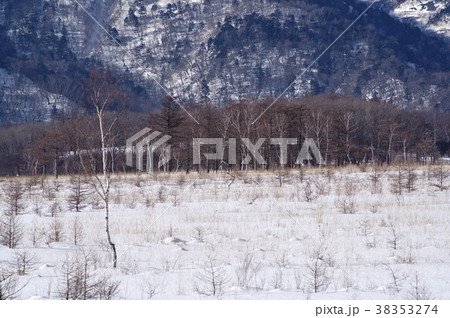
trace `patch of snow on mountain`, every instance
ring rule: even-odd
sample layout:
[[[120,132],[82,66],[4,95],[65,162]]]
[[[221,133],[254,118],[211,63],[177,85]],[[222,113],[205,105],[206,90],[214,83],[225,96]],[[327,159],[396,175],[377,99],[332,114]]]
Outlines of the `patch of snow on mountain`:
[[[385,9],[389,7],[385,5],[390,5],[389,14],[400,19],[404,19],[409,20],[420,27],[450,38],[450,11],[449,13],[450,3],[446,0],[437,0],[433,1],[421,0],[411,0],[397,1],[389,0],[387,1],[383,1],[381,8]],[[371,3],[373,0],[360,0],[367,3]]]

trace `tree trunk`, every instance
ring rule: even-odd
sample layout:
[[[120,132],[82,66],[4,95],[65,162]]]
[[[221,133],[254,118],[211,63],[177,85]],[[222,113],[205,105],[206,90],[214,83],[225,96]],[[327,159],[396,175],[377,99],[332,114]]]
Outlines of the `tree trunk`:
[[[110,180],[110,176],[108,172],[107,162],[108,150],[105,144],[105,134],[103,128],[103,115],[101,111],[98,113],[100,133],[102,150],[102,160],[104,183],[102,188],[103,190],[103,198],[105,205],[105,230],[108,244],[111,247],[113,260],[113,267],[116,268],[117,266],[117,254],[115,244],[112,242],[109,229],[109,200]]]
[[[109,225],[109,193],[107,197],[105,197],[105,230],[106,234],[108,243],[110,246],[112,250],[113,262],[113,267],[116,268],[117,266],[117,254],[115,245],[112,241],[110,236]]]

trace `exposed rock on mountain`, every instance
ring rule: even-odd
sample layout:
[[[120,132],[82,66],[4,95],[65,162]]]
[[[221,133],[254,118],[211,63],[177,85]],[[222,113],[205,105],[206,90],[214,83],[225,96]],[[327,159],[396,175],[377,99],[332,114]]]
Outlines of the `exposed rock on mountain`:
[[[444,35],[448,33],[448,6],[445,1],[388,1],[375,5],[324,55],[311,68],[306,69],[368,5],[364,2],[353,0],[291,0],[252,0],[246,1],[224,0],[159,1],[149,0],[4,0],[0,5],[0,68],[4,69],[0,88],[1,116],[18,117],[13,122],[33,120],[12,114],[11,97],[18,94],[9,90],[6,78],[20,75],[36,89],[52,96],[51,102],[37,101],[38,107],[46,107],[45,116],[49,116],[52,109],[62,110],[82,103],[82,81],[88,69],[95,65],[107,66],[115,72],[124,90],[132,96],[133,103],[141,109],[156,107],[165,93],[158,83],[182,101],[224,103],[244,95],[263,97],[268,95],[277,96],[292,83],[299,74],[305,72],[286,93],[286,97],[296,97],[324,92],[390,101],[402,108],[450,108],[449,74],[450,70],[450,44],[443,39],[395,17],[411,17],[413,12],[419,12],[412,17],[430,29]]]

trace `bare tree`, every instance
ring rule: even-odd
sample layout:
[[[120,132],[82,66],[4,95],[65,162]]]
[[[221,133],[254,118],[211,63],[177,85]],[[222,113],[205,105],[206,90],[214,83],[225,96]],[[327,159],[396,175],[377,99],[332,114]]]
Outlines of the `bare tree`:
[[[387,147],[386,158],[386,162],[391,165],[392,157],[392,150],[395,139],[397,135],[397,129],[398,131],[400,125],[396,122],[391,120],[392,119],[387,119],[383,125],[383,127],[384,133],[388,143]]]
[[[29,231],[29,237],[33,247],[37,247],[39,243],[43,236],[36,222],[33,222],[33,226],[32,227]]]
[[[168,145],[173,146],[180,142],[180,140],[183,134],[180,129],[185,118],[183,117],[182,110],[179,103],[172,96],[167,96],[162,99],[161,103],[161,107],[159,112],[150,115],[150,123],[151,127],[160,132],[171,137],[167,142]],[[168,164],[164,164],[164,171],[173,171],[170,161]],[[166,155],[165,151],[159,152],[160,158]]]
[[[59,242],[62,240],[64,233],[62,224],[58,217],[53,217],[49,224],[48,231],[47,233],[46,231],[47,237],[47,243],[49,244],[53,242]]]
[[[390,246],[392,249],[397,250],[399,246],[400,236],[400,235],[394,224],[390,223],[392,224],[389,224],[389,229],[391,236],[389,240],[387,242]]]
[[[371,223],[369,219],[365,219],[358,222],[358,234],[367,237],[370,233],[371,235]]]
[[[341,196],[340,195],[336,201],[336,204],[339,211],[343,214],[355,214],[357,210],[355,200],[353,196],[345,194],[346,195]]]
[[[382,192],[382,181],[383,173],[375,163],[370,173],[368,174],[370,185],[370,190],[372,194],[378,194]]]
[[[87,206],[87,202],[86,204],[88,194],[88,190],[86,186],[86,181],[81,175],[77,175],[70,178],[70,190],[71,192],[68,198],[68,205],[70,210],[74,210],[78,212]]]
[[[413,252],[411,247],[407,248],[409,249],[403,249],[397,253],[396,257],[395,262],[399,264],[414,264],[416,261],[416,257],[414,253]]]
[[[56,201],[52,203],[48,209],[48,215],[53,218],[59,217],[58,216],[61,212],[61,208],[58,202]]]
[[[57,290],[57,296],[63,299],[69,300],[104,299],[104,300],[111,299],[118,293],[120,283],[118,281],[112,280],[110,275],[104,274],[99,277],[95,277],[93,273],[94,260],[92,253],[82,250],[78,250],[77,253],[71,255],[67,255],[64,261],[60,267],[58,292]]]
[[[13,270],[8,268],[0,268],[0,300],[9,300],[17,298],[20,292],[27,284],[19,284],[18,278]]]
[[[19,219],[19,217],[11,211],[7,211],[0,216],[0,243],[9,247],[9,248],[13,248],[17,247],[21,240],[23,236],[23,226]]]
[[[416,184],[417,178],[417,174],[414,169],[411,165],[408,165],[406,169],[406,174],[405,181],[406,179],[405,185],[405,189],[410,193],[418,189]]]
[[[77,299],[77,291],[75,287],[74,288],[76,278],[74,278],[76,270],[74,263],[67,254],[65,259],[61,266],[57,266],[60,272],[60,277],[58,282],[59,284],[57,294],[57,296],[63,299],[69,300],[70,299]],[[73,298],[74,296],[75,294],[75,298]]]
[[[446,184],[446,180],[450,175],[450,169],[442,164],[442,163],[433,168],[432,173],[432,177],[434,181],[433,183],[432,181],[432,185],[442,191],[446,190],[448,187]]]
[[[275,272],[274,272],[270,283],[272,289],[282,289],[283,287],[283,272],[282,268],[276,268]]]
[[[254,253],[247,250],[241,255],[239,259],[239,263],[235,271],[236,273],[238,286],[248,288],[251,280],[254,278],[260,269],[260,262],[255,262],[254,257]]]
[[[279,184],[280,189],[281,188],[283,184],[283,180],[288,179],[289,177],[289,171],[285,169],[282,167],[278,167],[275,173],[275,177],[277,180]]]
[[[429,291],[427,287],[419,276],[417,272],[415,272],[413,279],[410,283],[410,285],[407,294],[407,298],[411,300],[427,300],[432,299],[431,293]]]
[[[303,195],[306,201],[307,202],[311,202],[317,199],[317,193],[313,190],[312,186],[312,182],[311,178],[308,178],[306,181],[305,185],[303,188]]]
[[[403,193],[403,189],[405,188],[407,179],[407,173],[399,163],[398,165],[395,174],[391,176],[391,191],[393,194],[400,195],[400,197]]]
[[[324,260],[325,254],[325,249],[323,245],[314,247],[309,256],[309,261],[307,264],[307,275],[308,275],[306,283],[307,288],[315,293],[321,292],[326,290],[330,283],[330,279],[327,273],[327,264]]]
[[[110,300],[114,298],[118,293],[119,291],[120,281],[116,280],[113,280],[111,275],[105,274],[104,275],[97,279],[94,287],[94,291],[93,294],[95,299],[104,300]]]
[[[388,264],[384,264],[387,269],[389,270],[391,278],[392,278],[392,282],[389,286],[389,288],[393,290],[396,294],[400,292],[403,284],[407,278],[407,275],[404,274],[400,272],[400,271],[393,268]]]
[[[354,131],[356,128],[356,124],[354,118],[355,117],[353,112],[351,111],[346,111],[343,115],[344,127],[345,141],[344,150],[345,148],[346,160],[347,158],[349,164],[352,164],[352,159],[350,155],[351,147],[351,136]]]
[[[26,274],[30,271],[32,271],[35,266],[37,262],[37,260],[36,255],[32,254],[31,254],[26,250],[17,250],[15,254],[17,269],[17,274],[21,276]]]
[[[88,271],[90,264],[89,254],[83,253],[77,253],[73,255],[67,255],[60,269],[61,278],[58,292],[59,297],[67,300],[72,299],[76,300],[79,299],[87,299],[91,292],[93,287],[90,283],[90,272]]]
[[[6,205],[6,209],[8,213],[16,216],[22,212],[23,208],[22,198],[24,190],[22,183],[18,181],[9,181],[6,185],[2,186],[3,194],[3,200]]]
[[[83,240],[84,236],[84,232],[83,227],[78,218],[79,217],[75,217],[69,228],[70,230],[70,236],[73,244],[76,245],[77,245]]]
[[[223,294],[225,285],[230,281],[229,275],[224,268],[224,264],[217,259],[213,252],[208,252],[206,258],[200,267],[199,271],[195,275],[196,280],[193,287],[196,292],[201,295],[212,296],[220,297]]]
[[[88,100],[91,106],[95,109],[96,115],[96,121],[101,153],[101,175],[97,174],[95,155],[98,151],[93,144],[89,152],[89,162],[85,162],[82,151],[78,151],[80,158],[81,164],[85,173],[90,176],[91,182],[96,192],[104,203],[105,221],[105,232],[107,241],[112,252],[112,259],[113,267],[117,268],[117,256],[116,247],[111,238],[109,221],[110,215],[110,200],[111,178],[111,173],[109,165],[110,161],[108,155],[112,140],[113,129],[121,113],[117,112],[111,117],[110,109],[114,103],[123,102],[120,97],[124,100],[124,96],[117,96],[118,93],[110,79],[107,75],[97,70],[93,70],[90,75],[90,79],[88,85],[89,93]],[[115,106],[120,108],[120,104]]]
[[[142,288],[148,300],[152,298],[158,293],[156,284],[149,280],[145,280],[142,284]]]

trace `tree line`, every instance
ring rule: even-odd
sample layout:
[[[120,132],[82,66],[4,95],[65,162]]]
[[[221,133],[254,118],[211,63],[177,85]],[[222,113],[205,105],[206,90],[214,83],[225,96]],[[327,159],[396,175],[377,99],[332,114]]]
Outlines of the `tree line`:
[[[276,169],[280,167],[280,147],[269,142],[275,138],[297,138],[298,144],[288,146],[287,167],[294,167],[303,141],[307,138],[313,138],[327,165],[340,166],[352,164],[386,164],[414,162],[423,163],[436,160],[450,153],[450,113],[434,110],[404,110],[379,100],[366,101],[353,97],[324,94],[293,99],[279,99],[274,103],[271,97],[260,99],[245,97],[219,107],[210,103],[197,104],[183,103],[170,96],[162,98],[160,108],[150,113],[134,112],[128,108],[127,95],[118,88],[116,81],[97,72],[89,77],[89,87],[97,87],[95,93],[99,103],[107,103],[109,107],[103,116],[106,126],[111,128],[105,139],[105,146],[108,151],[108,167],[112,172],[133,171],[132,167],[126,167],[125,150],[125,140],[146,126],[171,137],[168,143],[171,147],[171,161],[160,169],[167,171],[187,171],[201,169],[208,171],[227,169],[245,170],[250,169]],[[101,141],[94,105],[89,105],[89,98],[81,97],[86,104],[76,113],[54,115],[50,121],[42,123],[29,123],[0,130],[0,175],[74,174],[83,171],[80,159],[89,152],[92,166],[98,166],[98,172],[102,170],[101,159]],[[208,160],[202,155],[202,165],[193,165],[193,138],[224,138],[223,158],[216,160]],[[258,150],[267,163],[258,165],[254,159],[244,164],[242,160],[250,154],[247,147],[240,141],[247,137],[254,145],[260,137],[266,140]],[[228,163],[229,139],[236,139],[236,164]],[[212,153],[216,151],[214,145],[204,145],[201,149],[202,153]],[[160,155],[155,151],[155,160]]]

